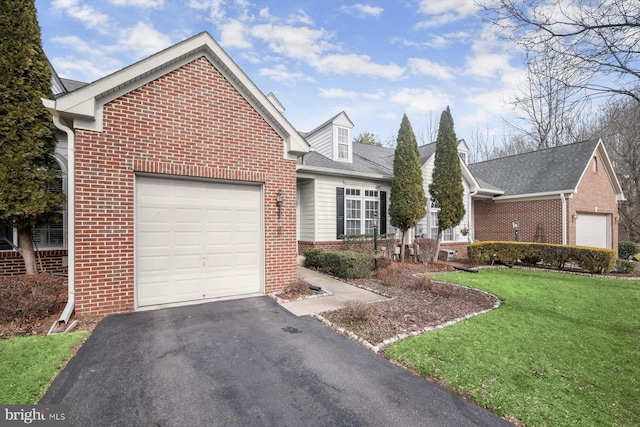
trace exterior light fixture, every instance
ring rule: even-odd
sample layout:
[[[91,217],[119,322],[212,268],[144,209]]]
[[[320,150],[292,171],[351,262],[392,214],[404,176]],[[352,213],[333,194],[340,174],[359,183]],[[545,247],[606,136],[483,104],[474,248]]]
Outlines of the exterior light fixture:
[[[513,220],[512,224],[514,231],[514,237],[515,241],[519,241],[519,222],[516,218],[515,220]]]
[[[282,217],[281,216],[281,209],[284,204],[284,194],[282,189],[279,189],[276,194],[276,204],[278,211],[278,218]]]

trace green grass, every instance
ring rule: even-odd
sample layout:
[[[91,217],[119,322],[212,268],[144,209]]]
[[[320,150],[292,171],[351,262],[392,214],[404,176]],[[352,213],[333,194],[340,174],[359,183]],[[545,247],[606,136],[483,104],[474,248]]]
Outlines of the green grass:
[[[87,336],[87,332],[83,331],[69,333],[57,334],[50,336],[43,336],[37,335],[25,337],[15,337],[0,341],[0,404],[32,404],[37,402],[42,394],[64,365],[65,361],[72,356],[72,348],[80,344]]]
[[[438,274],[437,278],[491,292],[502,300],[501,308],[444,329],[428,333],[396,343],[387,350],[387,357],[413,367],[423,375],[443,380],[459,393],[467,395],[480,405],[520,419],[528,426],[640,426],[640,282],[544,272],[502,269],[482,269],[479,274],[459,273]]]

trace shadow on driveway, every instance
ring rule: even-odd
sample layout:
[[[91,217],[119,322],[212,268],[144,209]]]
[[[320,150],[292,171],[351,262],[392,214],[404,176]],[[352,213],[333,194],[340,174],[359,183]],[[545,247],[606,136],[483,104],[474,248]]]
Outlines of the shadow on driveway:
[[[511,425],[505,421],[426,380],[407,372],[356,343],[337,334],[310,317],[295,317],[266,296],[161,310],[114,315],[104,319],[48,390],[41,403],[70,405],[72,426],[222,426],[239,425],[316,426],[357,426],[361,425],[396,426],[438,426]]]

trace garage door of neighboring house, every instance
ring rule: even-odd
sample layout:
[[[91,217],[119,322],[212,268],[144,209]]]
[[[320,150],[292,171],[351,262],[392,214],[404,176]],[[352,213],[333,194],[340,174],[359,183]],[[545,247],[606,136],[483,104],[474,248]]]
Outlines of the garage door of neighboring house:
[[[583,246],[587,246],[603,248],[610,248],[610,228],[609,215],[603,214],[578,214],[576,222],[576,245]]]
[[[138,176],[136,182],[136,307],[141,308],[166,304],[193,303],[209,299],[257,294],[263,292],[263,249],[262,191],[260,186],[169,178]]]

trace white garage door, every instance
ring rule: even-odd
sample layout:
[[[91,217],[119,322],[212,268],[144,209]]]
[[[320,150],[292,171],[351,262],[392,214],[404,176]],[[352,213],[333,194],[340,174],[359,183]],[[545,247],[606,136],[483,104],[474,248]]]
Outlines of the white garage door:
[[[262,292],[263,239],[262,232],[261,190],[259,186],[153,177],[136,177],[136,291],[137,307],[194,302],[215,298],[254,294]]]
[[[610,248],[609,215],[589,214],[578,214],[576,222],[576,244],[580,246],[587,246],[603,248]]]

